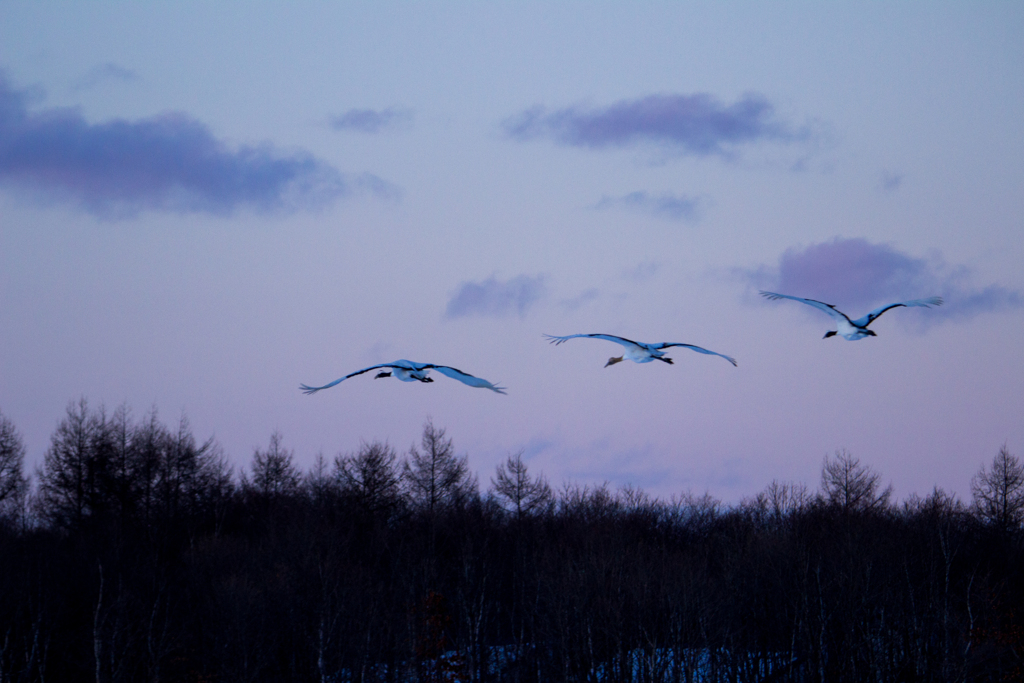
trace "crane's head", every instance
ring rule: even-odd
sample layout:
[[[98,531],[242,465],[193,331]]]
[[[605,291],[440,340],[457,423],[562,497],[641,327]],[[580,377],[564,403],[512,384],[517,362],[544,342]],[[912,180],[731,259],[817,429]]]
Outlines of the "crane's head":
[[[376,379],[390,377],[392,373],[388,371],[383,371],[375,375],[374,379]]]
[[[618,357],[614,357],[610,358],[604,367],[607,367],[623,361],[624,356],[620,356]]]
[[[833,330],[829,330],[824,336],[823,339],[827,339],[828,338],[836,335],[837,331]]]

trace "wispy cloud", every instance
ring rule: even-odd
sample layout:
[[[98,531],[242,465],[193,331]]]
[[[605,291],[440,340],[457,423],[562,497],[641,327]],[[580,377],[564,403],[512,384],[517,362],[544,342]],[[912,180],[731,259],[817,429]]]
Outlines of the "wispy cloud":
[[[374,363],[387,362],[388,359],[394,356],[394,346],[389,342],[381,340],[374,343],[362,356],[369,362]]]
[[[890,171],[884,171],[880,181],[880,187],[883,191],[890,192],[894,192],[902,185],[904,178],[903,174]]]
[[[411,125],[413,118],[413,110],[406,108],[393,106],[381,110],[365,109],[351,109],[339,115],[332,116],[330,120],[330,126],[336,130],[351,130],[359,132],[374,134],[387,130]]]
[[[526,311],[543,297],[546,292],[546,284],[544,275],[532,276],[521,275],[503,282],[493,276],[481,282],[462,282],[448,302],[444,316],[449,319],[472,316],[502,317],[514,314],[525,315]]]
[[[107,62],[94,67],[72,83],[72,90],[83,90],[91,88],[106,82],[117,82],[126,83],[138,80],[138,74],[132,70],[111,62]]]
[[[618,197],[604,197],[593,207],[597,209],[622,208],[676,221],[696,221],[699,217],[705,201],[698,197],[680,196],[669,193],[652,195],[644,191],[637,191]]]
[[[568,299],[563,299],[560,303],[563,309],[569,312],[575,311],[601,297],[601,291],[596,288],[589,288],[578,295]]]
[[[397,185],[370,173],[363,173],[353,178],[351,182],[351,186],[357,189],[364,190],[369,193],[374,195],[381,199],[389,201],[397,201],[401,199],[404,193],[402,189]]]
[[[635,283],[644,283],[650,280],[658,274],[662,269],[663,263],[652,261],[646,261],[638,264],[634,267],[627,269],[623,271],[623,277]]]
[[[763,141],[790,143],[805,140],[811,135],[807,127],[796,127],[778,118],[773,105],[762,95],[750,92],[728,106],[706,92],[691,95],[659,94],[632,100],[622,100],[605,107],[593,108],[574,106],[552,111],[538,105],[506,120],[503,125],[506,135],[517,140],[546,138],[565,145],[590,148],[623,147],[646,143],[669,149],[681,154],[732,156],[738,146]]]
[[[921,325],[944,320],[967,320],[981,313],[1024,309],[1024,293],[996,284],[977,286],[975,272],[965,266],[948,264],[940,254],[926,258],[914,257],[887,244],[872,243],[862,238],[837,238],[831,241],[785,250],[776,265],[765,265],[739,273],[744,279],[757,288],[816,299],[851,309],[847,313],[858,316],[875,305],[910,299],[938,295],[946,300],[942,307],[928,310],[926,315],[915,316]]]
[[[118,120],[89,124],[77,109],[61,108],[28,111],[25,93],[14,90],[0,73],[0,185],[25,191],[39,199],[73,204],[102,217],[129,217],[143,210],[229,214],[242,206],[263,212],[322,206],[358,187],[387,196],[392,187],[371,176],[359,178],[353,184],[330,165],[303,151],[284,153],[267,144],[232,148],[215,137],[203,123],[177,112],[136,121]]]

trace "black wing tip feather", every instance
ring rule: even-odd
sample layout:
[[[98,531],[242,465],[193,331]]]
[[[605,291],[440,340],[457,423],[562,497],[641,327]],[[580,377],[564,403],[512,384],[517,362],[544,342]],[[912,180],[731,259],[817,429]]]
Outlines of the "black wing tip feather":
[[[734,358],[721,353],[711,351],[709,353],[720,357],[726,360],[731,363],[734,367],[738,367],[738,363]]]
[[[442,368],[450,370],[472,379],[487,383],[487,385],[468,385],[477,388],[483,388],[490,389],[501,394],[506,394],[505,389],[507,388],[498,386],[498,383],[492,383],[484,379],[463,371],[452,366],[446,366],[442,365],[430,364],[425,368],[434,369]]]
[[[318,387],[311,387],[304,384],[301,384],[299,388],[304,394],[309,395],[317,392],[321,389]]]

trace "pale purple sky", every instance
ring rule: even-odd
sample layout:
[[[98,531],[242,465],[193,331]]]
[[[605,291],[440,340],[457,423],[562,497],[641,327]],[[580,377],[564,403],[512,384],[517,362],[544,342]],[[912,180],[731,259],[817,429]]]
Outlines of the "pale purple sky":
[[[844,447],[893,483],[899,498],[939,486],[968,498],[970,477],[1004,445],[1024,456],[1024,69],[1024,7],[1018,3],[197,3],[59,2],[0,2],[0,408],[25,437],[31,467],[40,461],[69,401],[131,406],[138,418],[154,405],[168,423],[187,413],[199,439],[214,435],[237,468],[278,429],[302,467],[377,439],[407,451],[428,416],[450,433],[486,487],[497,463],[518,450],[554,483],[636,485],[664,498],[687,490],[737,502],[776,479],[818,485],[822,457]],[[762,300],[758,288],[825,300],[858,317],[881,303],[940,295],[941,309],[894,309],[872,325],[878,336],[864,341],[821,340],[831,319],[796,302]],[[433,384],[375,381],[370,372],[310,397],[297,389],[399,358],[450,365],[508,387],[506,397],[437,376]],[[541,334],[597,333],[697,344],[737,358],[739,366],[680,348],[674,363],[602,365],[620,348],[587,338],[552,347]]]

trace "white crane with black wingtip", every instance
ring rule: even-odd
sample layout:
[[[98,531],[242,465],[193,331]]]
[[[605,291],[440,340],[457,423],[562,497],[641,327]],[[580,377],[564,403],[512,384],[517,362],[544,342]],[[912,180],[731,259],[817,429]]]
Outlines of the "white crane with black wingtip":
[[[943,304],[943,300],[940,296],[888,304],[875,309],[859,319],[853,320],[834,306],[820,301],[760,290],[761,295],[769,300],[789,299],[806,304],[824,312],[836,320],[837,329],[826,332],[823,338],[827,338],[837,335],[851,341],[876,336],[874,331],[867,329],[870,324],[888,310],[900,307],[924,307],[939,306]]]
[[[375,365],[349,374],[325,385],[317,387],[313,387],[303,384],[299,388],[306,394],[312,394],[324,389],[332,387],[349,378],[377,369],[383,369],[373,378],[378,379],[392,376],[401,381],[408,382],[417,381],[427,383],[434,382],[428,375],[430,370],[435,370],[440,373],[474,388],[485,388],[504,395],[506,389],[452,367],[440,365],[414,362],[402,359],[389,363]]]
[[[671,343],[649,344],[630,340],[619,336],[604,334],[576,334],[564,336],[545,335],[544,335],[552,344],[559,345],[570,339],[579,337],[601,339],[617,343],[625,348],[623,355],[610,358],[604,367],[610,366],[628,359],[638,363],[645,363],[657,360],[673,365],[673,360],[664,355],[663,350],[673,347],[680,347],[689,349],[703,354],[719,356],[730,362],[733,366],[737,365],[736,359],[692,344],[678,343]]]

